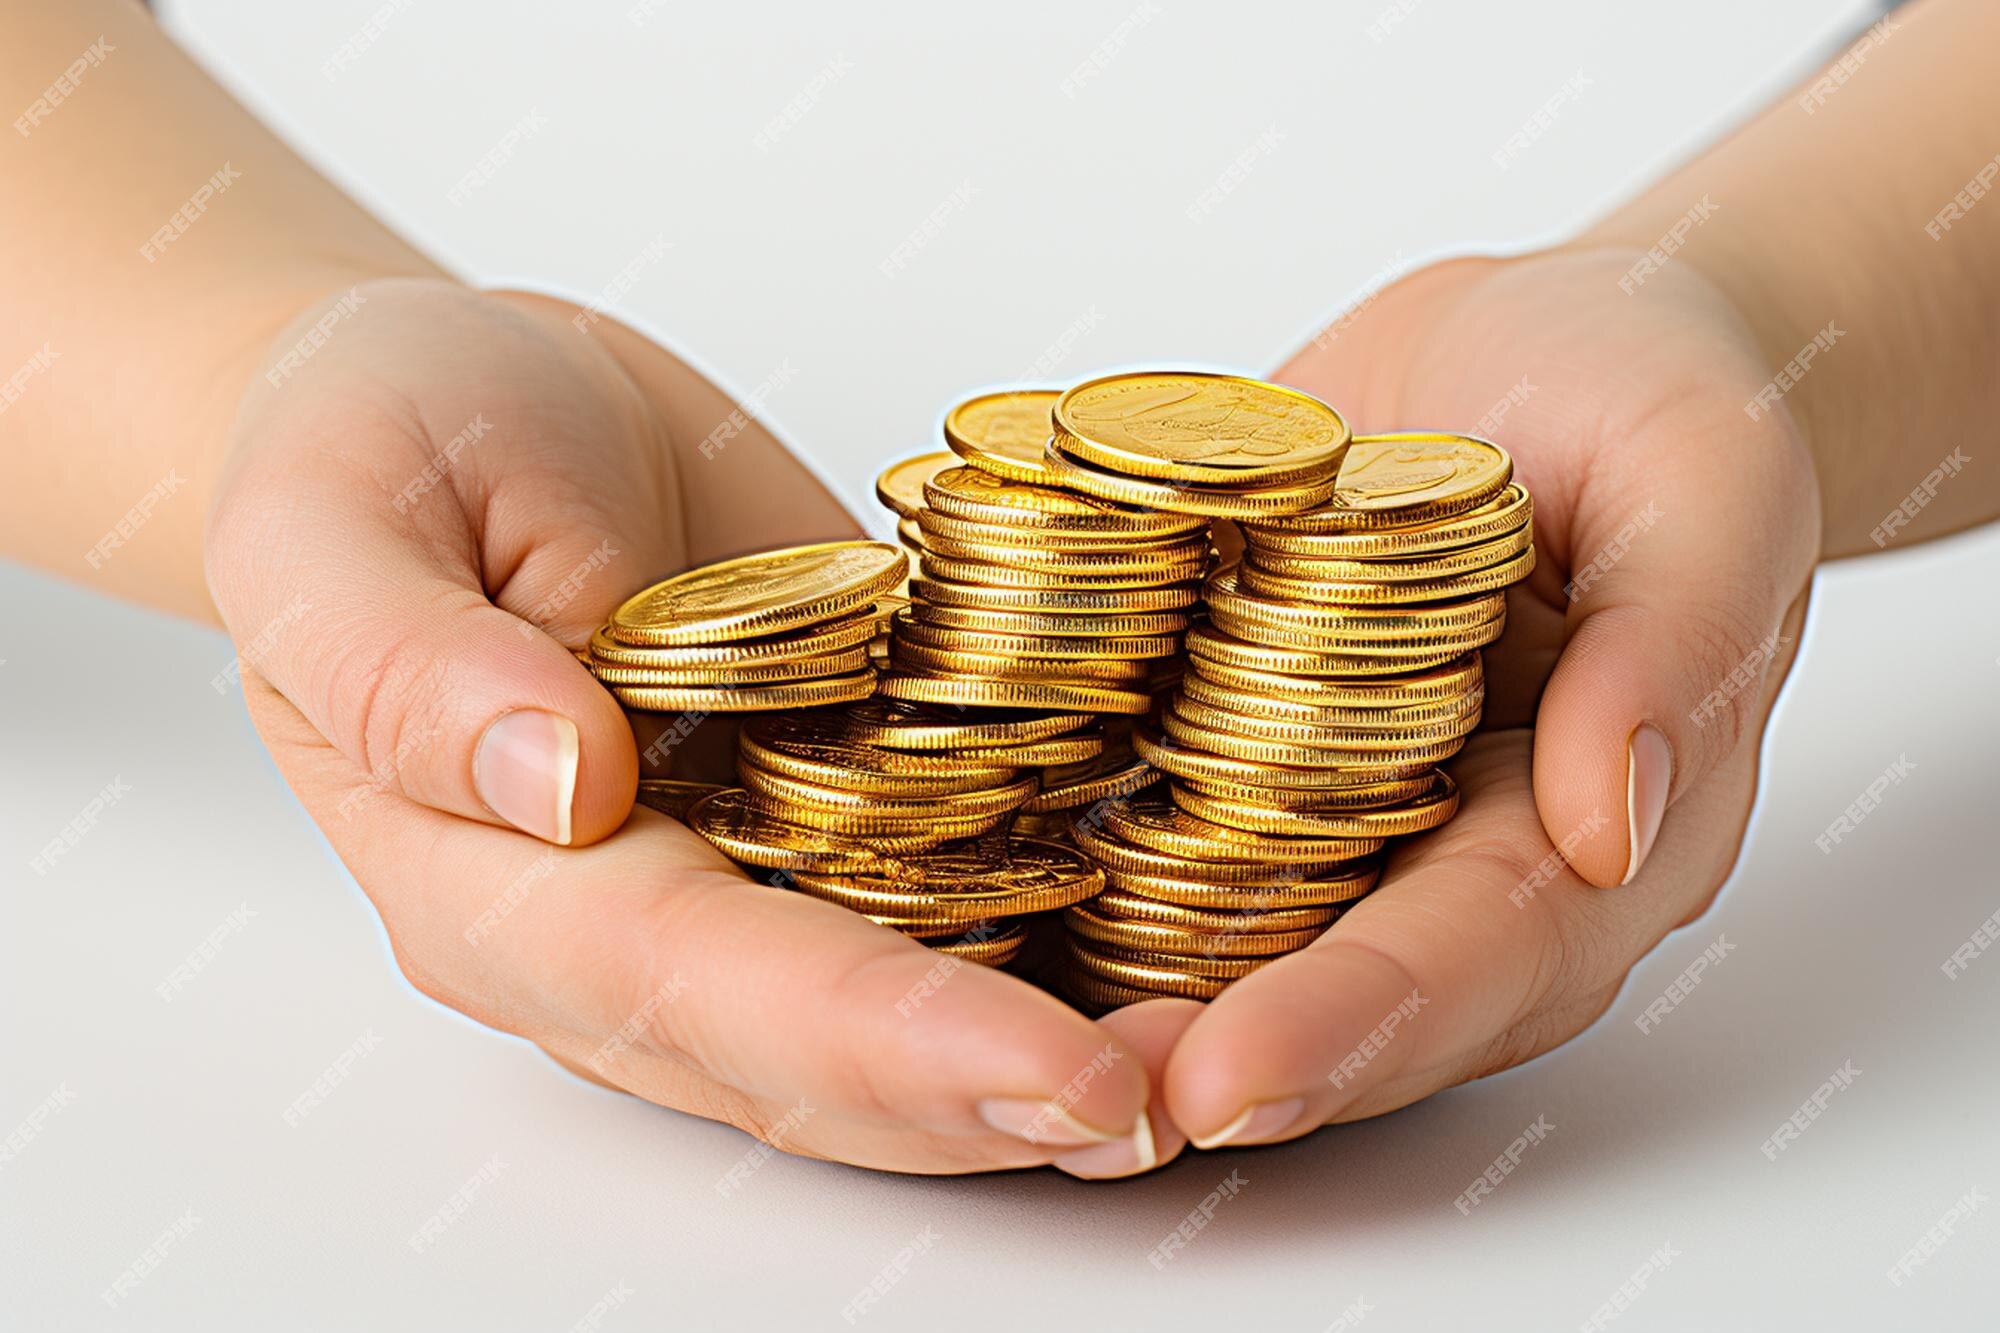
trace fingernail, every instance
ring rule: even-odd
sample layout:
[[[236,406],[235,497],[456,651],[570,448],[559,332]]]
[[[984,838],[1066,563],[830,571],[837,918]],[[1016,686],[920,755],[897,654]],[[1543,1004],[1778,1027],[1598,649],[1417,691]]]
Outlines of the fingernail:
[[[995,1097],[980,1101],[975,1108],[981,1120],[996,1131],[1036,1144],[1061,1147],[1104,1143],[1116,1138],[1115,1134],[1097,1129],[1078,1119],[1057,1103],[1027,1098]]]
[[[1204,1137],[1191,1137],[1191,1141],[1197,1149],[1210,1150],[1235,1142],[1254,1143],[1275,1136],[1293,1125],[1304,1111],[1305,1103],[1303,1097],[1291,1097],[1275,1102],[1254,1104],[1244,1109],[1236,1118],[1212,1135]]]
[[[1131,1175],[1151,1169],[1158,1160],[1149,1114],[1141,1112],[1131,1134],[1116,1140],[1057,1156],[1052,1164],[1065,1172],[1086,1179],[1110,1178]]]
[[[1628,827],[1630,858],[1622,883],[1629,883],[1638,874],[1658,835],[1666,807],[1672,776],[1672,752],[1666,736],[1650,724],[1640,724],[1628,740]]]
[[[579,761],[578,731],[572,720],[538,709],[521,709],[505,714],[487,727],[474,756],[474,784],[480,799],[496,814],[520,830],[561,846],[570,844],[572,808]]]

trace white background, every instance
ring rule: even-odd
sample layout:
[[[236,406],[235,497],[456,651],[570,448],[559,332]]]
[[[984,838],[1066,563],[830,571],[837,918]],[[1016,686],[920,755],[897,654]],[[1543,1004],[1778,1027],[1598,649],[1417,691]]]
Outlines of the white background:
[[[2000,535],[1984,534],[1825,571],[1800,665],[1771,735],[1765,795],[1739,873],[1717,908],[1639,967],[1617,1008],[1579,1041],[1526,1067],[1387,1118],[1273,1150],[1192,1157],[1137,1183],[1092,1187],[1056,1174],[917,1180],[774,1157],[729,1199],[714,1188],[749,1139],[570,1079],[538,1054],[422,999],[398,977],[373,914],[266,760],[235,697],[209,686],[232,652],[220,635],[116,605],[39,575],[0,569],[0,1024],[0,1136],[52,1097],[69,1099],[0,1164],[0,1328],[569,1329],[622,1282],[632,1293],[601,1329],[846,1328],[839,1311],[915,1235],[940,1237],[858,1326],[1326,1327],[1359,1300],[1365,1330],[1576,1327],[1663,1243],[1680,1253],[1612,1328],[1990,1327],[2000,1223],[1989,1203],[1900,1289],[1886,1272],[1967,1190],[2000,1190],[1999,955],[1948,981],[1939,966],[2000,904],[1991,740],[2000,732]],[[669,243],[620,304],[742,391],[789,362],[792,378],[765,408],[861,509],[880,460],[926,442],[941,408],[971,385],[1012,378],[1075,326],[1059,376],[1152,358],[1264,367],[1381,274],[1457,248],[1522,246],[1564,234],[1740,118],[1850,36],[1866,6],[1811,0],[1681,0],[1675,6],[1422,0],[1378,42],[1379,5],[1154,7],[1072,96],[1062,85],[1135,9],[1109,4],[908,5],[847,23],[823,5],[606,7],[413,0],[334,78],[322,69],[377,5],[196,0],[169,10],[186,43],[330,173],[467,276],[597,294],[658,236]],[[1538,1115],[1557,1128],[1469,1218],[1451,1200]],[[1916,769],[1832,856],[1813,838],[1899,755]],[[1758,1145],[1846,1060],[1863,1073],[1775,1163]],[[1735,949],[1652,1035],[1632,1018],[1719,935]],[[29,858],[114,777],[132,791],[46,876]],[[1249,1183],[1162,1272],[1146,1256],[1233,1169]],[[114,1314],[97,1295],[188,1209],[201,1220]],[[1505,172],[1491,153],[1579,69],[1586,92]],[[408,1236],[496,1154],[506,1167],[424,1254]],[[280,1112],[366,1033],[378,1044],[299,1128]],[[1185,211],[1234,159],[1273,127],[1279,145],[1197,225]],[[530,111],[547,121],[462,205],[447,192]],[[242,907],[254,914],[171,1002],[154,987]],[[966,186],[972,196],[892,279],[879,266],[940,202]],[[840,72],[768,148],[755,139],[829,67]]]

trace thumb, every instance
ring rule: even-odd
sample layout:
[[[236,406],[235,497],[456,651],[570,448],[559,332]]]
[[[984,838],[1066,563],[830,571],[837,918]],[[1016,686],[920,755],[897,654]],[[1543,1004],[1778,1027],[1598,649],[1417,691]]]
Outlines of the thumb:
[[[534,624],[494,605],[482,583],[480,540],[447,491],[400,510],[377,485],[357,484],[354,455],[274,448],[253,459],[232,481],[210,520],[207,556],[210,586],[246,668],[266,678],[353,765],[354,785],[336,804],[340,818],[351,818],[385,791],[470,819],[508,825],[557,845],[588,844],[616,830],[630,810],[638,778],[634,741],[621,709],[564,645]],[[640,552],[596,525],[549,520],[546,512],[523,557],[510,562],[504,595],[532,618],[575,624],[643,579]]]
[[[1803,452],[1789,432],[1754,433],[1681,414],[1620,442],[1615,455],[1599,457],[1568,521],[1567,640],[1538,707],[1533,762],[1535,801],[1547,835],[1581,877],[1599,888],[1622,884],[1636,876],[1655,842],[1669,806],[1747,739],[1756,743],[1768,703],[1766,678],[1778,678],[1796,640],[1800,594],[1810,576],[1818,539],[1817,490]]]

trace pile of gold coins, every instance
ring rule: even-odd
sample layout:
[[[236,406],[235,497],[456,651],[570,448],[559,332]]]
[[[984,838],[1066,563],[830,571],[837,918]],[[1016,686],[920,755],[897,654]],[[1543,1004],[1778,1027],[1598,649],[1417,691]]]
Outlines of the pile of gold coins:
[[[943,423],[948,449],[892,465],[876,485],[912,555],[861,541],[775,552],[679,576],[628,601],[591,643],[591,666],[630,708],[774,712],[749,719],[737,738],[737,788],[654,782],[641,799],[680,815],[731,858],[972,962],[1040,961],[1042,979],[1096,1008],[1167,994],[1203,998],[1314,939],[1375,885],[1386,839],[1435,827],[1455,813],[1458,793],[1440,768],[1478,723],[1483,693],[1479,649],[1504,629],[1504,590],[1533,568],[1531,506],[1502,449],[1471,437],[1430,434],[1353,438],[1337,412],[1305,393],[1234,376],[1154,371],[1108,376],[1067,390],[987,393],[953,408]],[[694,678],[743,664],[788,663],[795,676]],[[1216,569],[1216,546],[1230,520],[1240,526],[1243,559]],[[746,658],[632,657],[735,645]],[[773,691],[809,686],[827,693],[786,699]]]

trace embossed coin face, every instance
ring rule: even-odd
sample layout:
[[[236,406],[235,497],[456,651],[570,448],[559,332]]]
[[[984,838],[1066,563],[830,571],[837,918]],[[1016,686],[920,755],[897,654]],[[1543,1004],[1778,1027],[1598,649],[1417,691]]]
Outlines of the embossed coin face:
[[[959,460],[954,454],[939,451],[892,463],[876,480],[876,494],[883,504],[905,519],[913,518],[924,505],[924,488],[927,481],[939,472],[958,466]]]
[[[1441,505],[1471,507],[1498,493],[1512,477],[1512,459],[1501,447],[1477,438],[1444,434],[1413,433],[1359,437],[1351,444],[1340,469],[1334,505],[1364,511],[1438,510]]]
[[[944,418],[945,439],[952,451],[974,466],[1008,480],[1031,483],[1044,479],[1043,451],[1051,429],[1050,411],[1060,394],[1053,390],[1013,390],[981,395],[956,405]]]
[[[1237,376],[1187,372],[1147,372],[1109,376],[1073,387],[1059,399],[1053,411],[1062,451],[1087,463],[1129,475],[1223,485],[1282,481],[1330,471],[1338,464],[1350,437],[1346,423],[1331,407],[1300,391]]]
[[[677,644],[733,640],[771,633],[853,612],[896,586],[908,571],[907,559],[899,548],[881,542],[849,541],[788,548],[737,558],[683,573],[640,592],[615,610],[608,629],[622,643]]]

